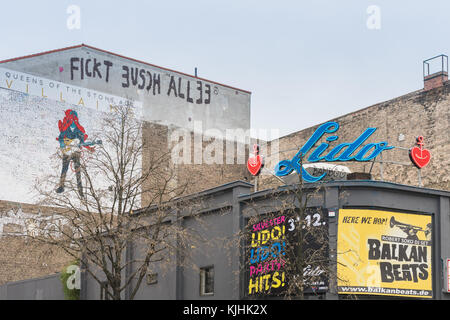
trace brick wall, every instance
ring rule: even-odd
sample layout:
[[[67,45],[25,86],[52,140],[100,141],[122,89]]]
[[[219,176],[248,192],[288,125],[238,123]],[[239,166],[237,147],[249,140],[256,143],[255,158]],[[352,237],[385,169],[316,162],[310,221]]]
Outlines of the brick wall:
[[[3,224],[3,233],[0,237],[0,285],[10,282],[39,277],[60,272],[73,259],[60,249],[34,241],[26,239],[21,236],[7,235],[7,233],[15,233],[20,234],[24,232],[23,227],[18,224],[12,223]],[[37,206],[29,204],[24,204],[6,201],[0,201],[0,217],[4,217],[5,215],[12,216],[20,210],[25,213],[36,215],[47,215],[58,211],[50,208]]]
[[[223,139],[209,139],[199,134],[187,131],[180,135],[177,141],[172,141],[171,134],[178,128],[145,122],[143,132],[144,141],[143,164],[146,172],[151,166],[155,174],[150,175],[146,185],[147,192],[142,199],[142,206],[147,205],[152,196],[156,195],[157,186],[169,181],[169,185],[172,189],[187,187],[182,194],[190,194],[204,190],[223,184],[238,180],[246,180],[250,179],[246,166],[248,155],[248,144],[238,147],[236,142],[228,142]],[[226,157],[226,150],[231,147],[235,150],[233,159],[230,164]],[[176,154],[183,159],[180,163],[174,163],[172,155]],[[237,150],[244,150],[244,155],[240,160]],[[186,142],[184,150],[176,149],[176,145],[181,146]],[[184,151],[189,151],[184,158]],[[195,144],[200,140],[201,144]],[[209,159],[214,163],[208,162]],[[197,145],[201,145],[201,149]]]
[[[424,77],[424,90],[429,90],[438,87],[442,86],[442,84],[448,80],[448,76],[447,72],[443,71],[441,71]]]
[[[376,104],[352,113],[330,120],[338,122],[340,127],[336,133],[340,138],[329,145],[328,151],[340,143],[354,141],[367,127],[374,127],[378,130],[364,143],[387,141],[393,146],[407,148],[408,150],[395,149],[384,151],[382,155],[382,161],[396,161],[407,165],[392,164],[384,163],[381,167],[380,163],[373,163],[349,162],[342,162],[338,163],[349,167],[352,172],[372,172],[373,179],[418,186],[418,169],[410,162],[408,149],[413,147],[418,136],[424,136],[424,148],[431,151],[431,162],[421,170],[422,183],[424,187],[449,190],[450,186],[450,176],[449,171],[450,137],[448,133],[450,121],[450,82],[445,82],[444,86],[428,90],[419,90],[391,100]],[[279,139],[280,160],[291,159],[309,138],[319,125],[290,134]],[[274,186],[278,182],[272,177],[264,177],[262,183],[265,187]],[[315,146],[325,141],[326,135]],[[274,164],[269,168],[273,170]],[[381,161],[381,156],[376,159]]]

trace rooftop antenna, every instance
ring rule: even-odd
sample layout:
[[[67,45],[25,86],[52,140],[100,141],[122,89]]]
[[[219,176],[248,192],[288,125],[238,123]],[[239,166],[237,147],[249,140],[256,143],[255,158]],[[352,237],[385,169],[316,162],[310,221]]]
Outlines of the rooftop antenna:
[[[197,77],[197,67],[195,67],[195,77]]]

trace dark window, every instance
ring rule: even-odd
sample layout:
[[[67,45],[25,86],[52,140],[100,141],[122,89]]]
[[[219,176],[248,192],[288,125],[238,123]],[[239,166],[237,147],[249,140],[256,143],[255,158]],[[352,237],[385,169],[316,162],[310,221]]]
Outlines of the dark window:
[[[101,285],[100,296],[100,300],[109,300],[108,289],[108,282],[102,282]]]
[[[213,295],[214,293],[214,269],[213,265],[208,267],[204,267],[200,269],[200,295],[202,296],[209,295]]]
[[[157,273],[153,273],[151,274],[147,274],[147,284],[149,285],[156,284],[157,282],[157,278],[158,274]]]

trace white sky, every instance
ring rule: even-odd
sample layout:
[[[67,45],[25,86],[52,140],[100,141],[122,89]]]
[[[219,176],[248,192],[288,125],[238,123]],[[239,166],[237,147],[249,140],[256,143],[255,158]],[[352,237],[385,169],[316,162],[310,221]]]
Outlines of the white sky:
[[[273,1],[257,0],[146,1],[138,0],[116,1],[54,0],[32,1],[16,0],[3,3],[0,18],[3,41],[0,60],[64,47],[82,43],[165,67],[192,74],[197,66],[200,77],[252,91],[252,128],[280,129],[282,136],[333,118],[422,88],[422,61],[438,54],[450,54],[450,0],[372,0],[345,0]],[[69,30],[66,23],[69,15],[66,11],[71,4],[81,8],[81,29]],[[381,15],[379,31],[367,28],[367,20],[372,16],[366,12],[370,5],[378,5]]]

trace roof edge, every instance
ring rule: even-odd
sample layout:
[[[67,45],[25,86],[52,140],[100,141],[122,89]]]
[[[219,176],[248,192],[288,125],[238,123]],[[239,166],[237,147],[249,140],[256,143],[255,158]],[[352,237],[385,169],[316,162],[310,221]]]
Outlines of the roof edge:
[[[24,59],[31,58],[43,55],[48,54],[59,52],[72,49],[80,48],[86,45],[82,44],[79,44],[81,45],[76,45],[47,51],[37,53],[8,59],[0,61],[0,64],[4,63],[11,62]]]
[[[31,58],[48,54],[65,51],[67,50],[80,48],[84,47],[104,53],[116,56],[117,57],[129,60],[134,62],[143,64],[163,70],[180,74],[186,76],[205,81],[225,87],[243,92],[251,95],[251,91],[246,90],[235,87],[200,77],[171,69],[153,64],[140,60],[132,58],[95,47],[83,43],[81,44],[52,50],[14,58],[3,60],[0,61],[0,64],[11,62],[24,59]]]
[[[422,194],[428,194],[434,196],[441,196],[450,197],[450,191],[415,186],[386,181],[372,180],[337,180],[335,181],[329,181],[321,183],[308,183],[303,186],[304,189],[311,189],[335,187],[342,188],[359,188],[363,187],[365,188],[386,189],[417,193]],[[246,201],[251,199],[255,199],[267,196],[276,193],[289,191],[298,188],[298,184],[293,184],[289,185],[285,185],[274,188],[265,189],[260,191],[249,194],[238,195],[239,201]]]

